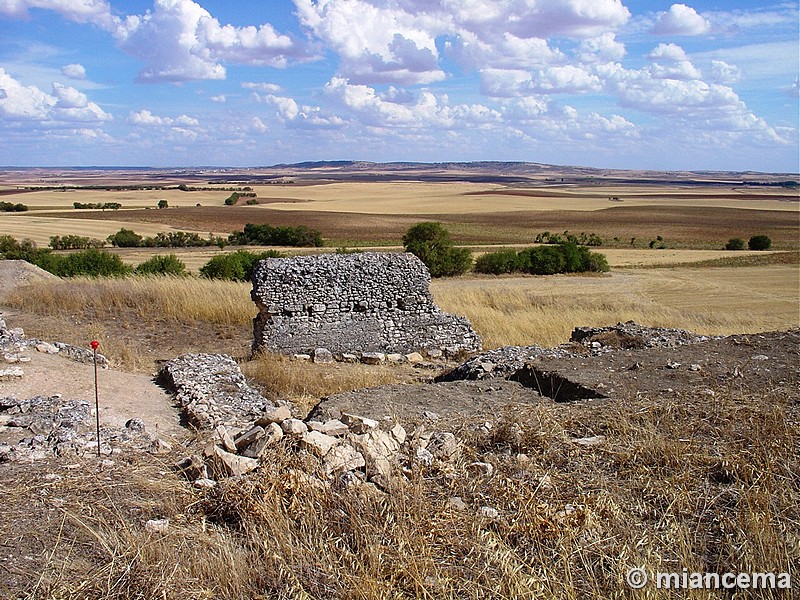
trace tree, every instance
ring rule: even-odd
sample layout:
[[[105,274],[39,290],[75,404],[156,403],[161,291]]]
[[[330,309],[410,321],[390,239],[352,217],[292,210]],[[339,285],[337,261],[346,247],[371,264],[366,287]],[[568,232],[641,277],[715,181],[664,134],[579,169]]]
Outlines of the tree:
[[[140,247],[143,237],[128,229],[122,228],[116,233],[108,236],[107,241],[115,247]]]
[[[168,202],[166,199],[163,199],[159,200],[158,205],[157,204],[158,209],[165,209],[169,207]]]
[[[255,253],[245,250],[238,250],[234,252],[217,255],[200,268],[199,273],[204,277],[211,279],[221,279],[237,281],[248,281],[252,278],[252,274],[259,260],[270,258],[275,258],[284,256],[279,252],[271,250],[260,253]]]
[[[724,249],[734,251],[744,250],[745,246],[745,241],[740,238],[731,238],[726,244]]]
[[[402,238],[405,250],[417,256],[428,268],[432,277],[459,275],[467,271],[472,263],[471,252],[467,249],[454,247],[448,231],[439,222],[423,222],[411,227]]]
[[[135,274],[152,275],[168,275],[179,276],[186,275],[186,268],[184,263],[173,254],[170,254],[165,256],[157,255],[138,265],[135,270]]]
[[[771,240],[768,236],[764,235],[754,235],[749,239],[748,244],[748,249],[753,250],[759,251],[768,250],[771,246]]]

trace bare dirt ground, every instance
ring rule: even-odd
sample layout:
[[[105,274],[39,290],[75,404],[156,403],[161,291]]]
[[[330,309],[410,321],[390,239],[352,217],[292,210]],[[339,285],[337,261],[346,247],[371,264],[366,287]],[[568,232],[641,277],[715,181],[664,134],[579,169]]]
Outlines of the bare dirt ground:
[[[714,390],[726,388],[738,395],[762,394],[766,391],[785,394],[799,404],[798,384],[800,380],[800,329],[790,331],[721,337],[672,348],[624,348],[616,341],[594,354],[582,346],[573,343],[565,346],[575,356],[559,357],[538,357],[529,363],[530,368],[509,379],[489,376],[482,380],[468,380],[416,385],[391,385],[339,394],[323,399],[310,413],[315,419],[336,418],[344,411],[380,419],[389,416],[403,423],[426,423],[433,419],[452,426],[467,419],[472,422],[494,419],[499,414],[523,410],[538,403],[573,402],[604,404],[641,398],[663,398],[667,403],[682,396],[693,396],[714,403]],[[574,391],[574,383],[587,390],[582,397]]]
[[[129,419],[138,418],[143,420],[151,434],[167,438],[173,438],[186,434],[181,426],[179,412],[166,392],[154,383],[150,375],[129,373],[110,368],[98,370],[98,397],[100,401],[101,424],[121,429]],[[28,347],[21,355],[30,358],[30,362],[18,363],[24,373],[23,377],[0,382],[0,397],[12,397],[20,399],[61,394],[64,400],[88,400],[94,405],[94,367],[59,356],[40,352]],[[0,261],[0,298],[18,287],[37,280],[54,279],[53,275],[23,261],[5,261]],[[22,327],[21,322],[30,322],[26,319],[16,319],[16,314],[5,311],[0,316],[6,319],[9,327]],[[16,443],[19,439],[12,439],[17,433],[0,426],[0,442]],[[43,341],[63,341],[56,338]]]

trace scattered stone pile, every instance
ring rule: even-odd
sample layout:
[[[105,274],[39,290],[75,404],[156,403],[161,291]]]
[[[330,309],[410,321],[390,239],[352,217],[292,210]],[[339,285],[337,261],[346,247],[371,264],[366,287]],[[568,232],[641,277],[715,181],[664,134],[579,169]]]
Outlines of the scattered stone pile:
[[[488,351],[473,357],[451,371],[438,377],[435,381],[454,381],[512,377],[525,367],[527,363],[538,358],[570,358],[581,357],[587,354],[597,355],[622,349],[639,348],[674,348],[684,345],[702,342],[711,339],[685,330],[665,328],[652,328],[639,325],[632,321],[611,326],[597,328],[591,327],[579,327],[574,329],[569,343],[553,348],[544,348],[537,346],[508,346]]]
[[[473,357],[452,370],[436,378],[436,382],[458,381],[465,380],[477,380],[493,378],[507,378],[523,368],[528,361],[544,356],[558,358],[568,357],[575,354],[566,347],[544,348],[535,346],[507,346],[485,352]]]
[[[430,431],[419,425],[410,435],[402,425],[387,418],[381,421],[346,413],[339,419],[331,419],[324,422],[312,420],[305,422],[292,417],[287,406],[269,409],[245,429],[230,429],[220,425],[215,428],[213,441],[207,445],[202,454],[188,456],[177,463],[176,468],[198,487],[214,487],[216,480],[244,475],[260,467],[269,467],[268,450],[280,443],[286,452],[296,452],[311,460],[306,474],[317,483],[341,485],[370,484],[386,491],[393,477],[402,477],[416,467],[448,467],[460,454],[461,446],[453,433]]]
[[[403,354],[433,349],[453,355],[459,352],[480,350],[482,343],[467,319],[442,312],[434,303],[429,290],[430,275],[424,264],[412,254],[366,252],[348,255],[330,254],[266,260],[260,262],[254,273],[251,297],[260,310],[254,321],[254,352],[262,348],[311,355],[315,348],[323,348],[332,353],[378,352]]]
[[[0,430],[7,433],[14,432],[22,438],[15,444],[0,443],[0,461],[26,462],[58,456],[97,454],[97,443],[94,414],[87,400],[64,400],[60,394],[48,397],[38,396],[23,400],[10,397],[0,398]],[[126,425],[125,429],[101,428],[101,454],[108,456],[120,451],[122,447],[159,452],[169,450],[171,446],[163,440],[150,436],[141,420],[132,418]]]
[[[707,336],[701,336],[685,330],[670,328],[657,328],[641,326],[633,321],[629,321],[606,327],[578,327],[573,330],[570,340],[594,349],[607,348],[674,348],[679,346],[701,342],[711,339]]]
[[[159,382],[175,393],[176,399],[180,404],[191,424],[199,429],[211,429],[219,425],[234,427],[252,420],[274,404],[247,383],[238,365],[232,357],[222,354],[184,354],[165,364],[161,369],[158,376]]]
[[[24,369],[18,365],[30,362],[31,358],[24,353],[34,350],[48,354],[58,354],[68,359],[87,364],[91,364],[95,357],[91,350],[59,342],[52,343],[33,338],[27,338],[22,328],[8,328],[4,319],[0,316],[0,364],[0,381],[19,378],[24,376]],[[105,356],[97,353],[97,364],[103,368],[108,368],[109,364]]]

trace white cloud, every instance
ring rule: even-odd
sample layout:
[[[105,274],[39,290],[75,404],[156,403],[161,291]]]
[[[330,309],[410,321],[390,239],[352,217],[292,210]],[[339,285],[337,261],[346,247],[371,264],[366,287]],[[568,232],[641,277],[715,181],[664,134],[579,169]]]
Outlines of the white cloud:
[[[48,94],[35,86],[26,86],[9,75],[4,69],[0,67],[0,116],[7,120],[17,120],[34,121],[56,125],[79,122],[101,122],[111,120],[111,115],[102,110],[96,103],[90,101],[86,95],[74,88],[53,82],[52,93]]]
[[[340,56],[340,73],[355,81],[403,83],[401,84],[428,83],[441,80],[446,76],[438,65],[439,54],[435,42],[436,35],[450,28],[438,18],[432,17],[425,12],[414,13],[387,6],[375,0],[295,0],[301,22]]]
[[[711,131],[718,135],[731,134],[738,136],[747,135],[753,139],[765,143],[788,143],[761,118],[752,113],[731,87],[691,78],[659,77],[659,73],[650,66],[640,70],[628,70],[616,64],[598,66],[598,74],[604,82],[606,90],[615,95],[622,105],[659,116],[672,128],[690,131],[700,129]]]
[[[615,34],[608,32],[600,36],[583,40],[580,45],[576,53],[577,58],[583,63],[593,63],[619,61],[625,56],[626,50],[624,44],[616,40]]]
[[[250,124],[250,132],[257,134],[262,134],[267,132],[268,128],[259,117],[252,117]]]
[[[683,4],[673,4],[667,12],[659,13],[655,24],[650,33],[657,35],[701,35],[707,32],[710,27],[710,23],[702,16],[697,13],[695,9]]]
[[[522,96],[534,94],[579,93],[590,91],[599,91],[602,86],[598,77],[581,68],[570,65],[552,67],[536,72],[530,72],[522,70],[502,69],[486,69],[481,71],[482,91],[489,96],[498,97],[505,97]]]
[[[282,87],[279,85],[271,83],[255,82],[242,82],[241,85],[242,88],[256,90],[274,94],[282,91]]]
[[[295,127],[306,128],[338,128],[345,125],[345,121],[337,116],[324,113],[320,107],[300,105],[292,98],[272,95],[268,95],[264,99],[277,109],[278,116],[286,125]]]
[[[471,68],[541,68],[565,63],[565,57],[558,49],[550,48],[546,37],[565,36],[581,39],[602,36],[624,24],[631,14],[620,0],[539,0],[535,2],[468,0],[404,0],[390,3],[383,0],[294,0],[302,23],[339,55],[339,74],[353,83],[375,84],[380,83],[425,84],[442,80],[446,76],[441,66],[437,40],[446,40],[445,48],[454,59]]]
[[[715,83],[726,84],[734,83],[740,80],[742,76],[741,70],[737,66],[728,64],[724,61],[716,60],[712,60],[709,79]]]
[[[426,90],[421,91],[413,102],[394,102],[382,97],[371,87],[359,84],[351,84],[347,79],[335,77],[324,87],[325,94],[351,115],[359,123],[376,128],[417,128],[424,127],[445,128],[469,128],[500,122],[500,113],[480,104],[466,104],[450,105],[447,96],[437,96]]]
[[[140,111],[131,112],[128,118],[128,122],[135,125],[161,127],[170,127],[178,129],[193,128],[199,126],[199,122],[196,118],[188,116],[184,114],[176,118],[156,116],[150,110],[144,109]]]
[[[179,81],[224,79],[226,75],[224,61],[260,66],[285,67],[291,59],[304,60],[309,58],[306,48],[288,35],[279,34],[269,23],[260,26],[235,27],[231,25],[222,25],[204,8],[191,0],[155,0],[153,11],[140,16],[130,16],[118,22],[115,34],[122,49],[146,63],[139,75],[140,79],[148,81]]]
[[[702,78],[702,73],[689,60],[685,52],[681,47],[671,43],[667,44],[661,43],[647,56],[655,61],[653,64],[645,68],[652,77],[663,79],[670,79],[689,80]]]
[[[210,96],[209,99],[211,102],[218,103],[226,103],[227,99],[226,95],[221,94],[219,95]]]
[[[679,62],[689,60],[683,48],[673,43],[665,44],[661,43],[648,55],[648,58],[670,62]]]
[[[110,30],[114,25],[115,19],[111,14],[109,2],[103,0],[0,0],[0,14],[18,18],[24,18],[28,16],[28,9],[32,8],[53,10],[70,20],[81,23],[90,22]]]
[[[82,80],[86,78],[86,71],[84,66],[77,63],[70,64],[64,65],[61,69],[62,74],[67,77],[71,79]]]

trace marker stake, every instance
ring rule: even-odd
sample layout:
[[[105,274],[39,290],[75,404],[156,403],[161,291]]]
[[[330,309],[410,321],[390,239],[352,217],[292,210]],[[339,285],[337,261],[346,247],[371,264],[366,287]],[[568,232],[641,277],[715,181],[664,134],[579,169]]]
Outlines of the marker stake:
[[[101,457],[100,438],[99,405],[98,381],[97,364],[97,349],[99,345],[99,341],[92,340],[90,344],[93,351],[94,377],[95,396],[96,414],[96,428],[97,450],[97,456]]]

